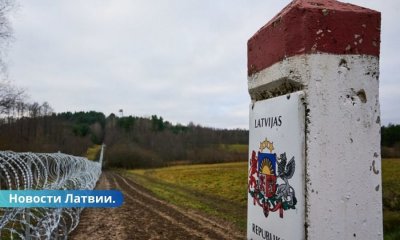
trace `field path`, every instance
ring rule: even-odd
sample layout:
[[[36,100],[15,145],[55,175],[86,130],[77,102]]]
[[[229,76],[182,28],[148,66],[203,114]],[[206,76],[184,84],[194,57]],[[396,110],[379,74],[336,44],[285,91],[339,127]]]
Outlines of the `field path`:
[[[77,240],[88,240],[93,239],[97,240],[106,239],[214,239],[242,239],[246,238],[242,234],[223,222],[218,221],[196,212],[182,209],[158,199],[148,191],[139,185],[127,178],[115,172],[103,172],[96,189],[117,189],[123,192],[124,198],[124,203],[122,207],[111,209],[85,209],[82,214],[79,225],[72,233],[69,238]]]

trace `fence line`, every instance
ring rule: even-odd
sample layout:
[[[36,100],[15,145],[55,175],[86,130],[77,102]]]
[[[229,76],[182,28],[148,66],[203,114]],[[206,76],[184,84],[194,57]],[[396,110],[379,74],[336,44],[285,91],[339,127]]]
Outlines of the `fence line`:
[[[18,153],[10,151],[0,151],[0,190],[92,190],[100,176],[101,172],[101,162],[91,161],[83,157],[72,156],[61,153]],[[0,239],[67,239],[68,234],[77,226],[82,208],[0,208]],[[101,154],[103,156],[104,145]]]

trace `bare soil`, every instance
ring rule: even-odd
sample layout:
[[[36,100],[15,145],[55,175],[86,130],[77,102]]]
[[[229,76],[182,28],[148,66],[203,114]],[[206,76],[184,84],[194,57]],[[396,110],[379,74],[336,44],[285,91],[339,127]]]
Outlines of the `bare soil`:
[[[118,189],[124,194],[124,203],[122,207],[116,208],[100,208],[85,209],[81,216],[79,225],[71,234],[68,238],[78,240],[82,239],[87,240],[93,239],[97,240],[108,239],[213,239],[245,239],[245,236],[231,225],[198,212],[191,210],[183,209],[156,198],[152,193],[129,179],[115,172],[103,172],[96,189]]]

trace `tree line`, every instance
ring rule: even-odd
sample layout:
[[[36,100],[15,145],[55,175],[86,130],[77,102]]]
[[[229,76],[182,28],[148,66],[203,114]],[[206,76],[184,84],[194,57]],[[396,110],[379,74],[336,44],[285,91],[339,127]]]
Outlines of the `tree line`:
[[[156,115],[147,118],[130,116],[126,117],[118,117],[112,114],[106,118],[105,137],[104,141],[107,146],[106,150],[105,159],[107,166],[132,168],[139,167],[151,167],[162,166],[179,163],[210,163],[234,161],[243,161],[247,159],[247,148],[243,149],[243,145],[246,147],[248,140],[248,131],[241,129],[233,129],[233,130],[209,128],[191,123],[187,125],[177,124],[173,124]]]
[[[381,137],[382,153],[382,157],[389,158],[399,158],[400,156],[400,125],[392,124],[387,125],[389,126],[382,126],[381,131]]]
[[[11,122],[15,119],[25,117],[29,117],[34,118],[42,116],[47,116],[51,115],[54,111],[48,102],[39,103],[37,102],[29,102],[29,100],[24,89],[14,86],[10,81],[6,80],[0,80],[0,118],[2,121],[2,123]]]
[[[105,143],[107,147],[105,158],[106,166],[111,167],[133,168],[138,167],[157,167],[180,163],[207,163],[233,161],[243,161],[247,159],[247,151],[248,131],[240,129],[229,130],[209,128],[191,123],[187,125],[173,124],[155,115],[148,118],[131,116],[125,117],[118,117],[112,114],[107,117],[101,112],[89,111],[91,112],[73,112],[53,113],[49,115],[42,115],[31,117],[25,116],[0,123],[0,148],[4,150],[46,152],[54,152],[59,151],[76,155],[84,155],[87,149],[95,144]]]
[[[217,129],[205,127],[191,123],[187,125],[175,124],[164,120],[161,116],[141,117],[133,116],[119,117],[112,113],[106,117],[103,113],[94,111],[84,112],[69,112],[55,113],[52,107],[46,102],[40,104],[36,102],[28,103],[24,91],[14,86],[9,82],[2,81],[0,85],[0,150],[44,152],[54,152],[58,151],[75,155],[85,155],[86,150],[96,144],[106,143],[107,147],[105,158],[106,166],[111,167],[131,168],[146,167],[157,167],[180,163],[210,163],[247,160],[248,130],[240,129]],[[381,128],[382,144],[382,157],[400,157],[400,125],[390,124]]]

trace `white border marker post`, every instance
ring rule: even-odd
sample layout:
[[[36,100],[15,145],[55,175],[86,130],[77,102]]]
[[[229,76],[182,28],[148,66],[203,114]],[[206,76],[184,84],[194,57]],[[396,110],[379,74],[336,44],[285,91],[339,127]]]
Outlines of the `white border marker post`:
[[[292,224],[305,226],[302,235],[295,235],[284,238],[285,240],[296,239],[383,239],[382,215],[379,90],[380,12],[333,0],[295,0],[250,38],[248,42],[248,87],[253,104],[271,100],[288,94],[302,96],[304,104],[304,166],[296,165],[296,171],[303,168],[304,201],[299,195],[297,204],[304,205],[304,221]],[[264,219],[263,226],[252,227],[254,202],[249,201],[248,238],[267,239],[271,236],[279,239],[279,231],[291,231],[285,220],[286,216],[277,219],[280,223],[269,223],[270,218]],[[255,130],[250,121],[250,137],[259,135],[259,129]],[[265,107],[279,115],[279,109],[266,103]],[[249,184],[250,184],[252,148],[249,152]],[[265,197],[273,207],[273,199]],[[277,192],[271,184],[269,190]],[[296,210],[301,211],[300,205],[296,205]],[[277,108],[286,108],[277,103]],[[278,175],[277,186],[281,185]],[[255,199],[249,192],[249,199]],[[273,155],[261,155],[265,158]],[[289,209],[285,214],[295,210]],[[251,112],[250,115],[259,116]],[[284,152],[285,147],[280,146]]]

